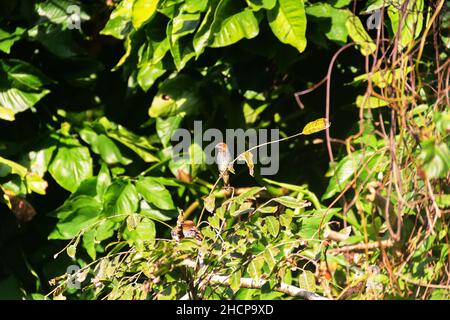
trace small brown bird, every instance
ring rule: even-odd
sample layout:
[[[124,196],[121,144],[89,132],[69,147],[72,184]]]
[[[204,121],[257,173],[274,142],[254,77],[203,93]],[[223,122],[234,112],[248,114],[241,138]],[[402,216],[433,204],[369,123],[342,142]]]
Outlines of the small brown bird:
[[[228,147],[226,143],[220,142],[222,143],[218,143],[215,147],[217,150],[216,161],[219,171],[222,176],[224,183],[224,185],[227,189],[229,186],[229,171],[233,172],[232,158]]]
[[[204,238],[203,237],[196,227],[193,221],[189,220],[185,220],[182,226],[182,228],[183,236],[186,238],[194,238],[200,241]]]
[[[180,210],[176,226],[172,229],[171,234],[172,238],[177,241],[179,241],[183,238],[194,238],[200,241],[204,238],[203,237],[196,227],[193,221],[189,220],[184,220],[184,214],[182,210]]]

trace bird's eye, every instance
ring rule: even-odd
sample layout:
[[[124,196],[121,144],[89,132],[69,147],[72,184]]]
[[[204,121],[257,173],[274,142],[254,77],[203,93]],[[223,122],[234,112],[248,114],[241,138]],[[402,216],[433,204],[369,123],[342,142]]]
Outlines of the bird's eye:
[[[166,101],[170,100],[171,99],[169,95],[162,95],[162,99]]]

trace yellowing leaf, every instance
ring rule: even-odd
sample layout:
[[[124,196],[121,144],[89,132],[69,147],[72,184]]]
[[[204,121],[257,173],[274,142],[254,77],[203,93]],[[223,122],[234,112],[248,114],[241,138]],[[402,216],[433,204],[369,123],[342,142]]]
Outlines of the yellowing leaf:
[[[210,195],[204,199],[204,206],[207,211],[211,213],[214,211],[215,207],[215,199],[214,195]]]
[[[302,131],[303,136],[304,135],[308,135],[316,133],[326,129],[331,125],[325,118],[320,118],[316,120],[308,123],[309,124],[306,124]]]
[[[249,169],[249,174],[252,176],[254,176],[254,168],[253,155],[251,152],[247,151],[244,152],[244,153],[239,156],[239,159],[245,161]]]

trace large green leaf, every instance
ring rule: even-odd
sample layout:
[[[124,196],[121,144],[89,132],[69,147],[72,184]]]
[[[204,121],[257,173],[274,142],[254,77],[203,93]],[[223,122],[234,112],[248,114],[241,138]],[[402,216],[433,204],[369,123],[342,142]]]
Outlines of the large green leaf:
[[[371,54],[376,50],[376,46],[374,42],[370,36],[366,31],[363,25],[360,20],[357,16],[353,15],[347,19],[346,24],[347,30],[349,35],[356,44],[359,45],[361,53],[365,56]]]
[[[267,12],[267,17],[272,31],[281,42],[292,45],[301,52],[305,50],[307,42],[306,37],[306,31],[307,23],[303,0],[278,0],[277,6]]]
[[[65,202],[63,206],[52,214],[60,219],[53,231],[49,236],[49,239],[71,239],[77,235],[81,231],[85,228],[93,224],[98,218],[101,211],[101,204],[96,199],[89,196],[82,195],[72,198]]]
[[[113,11],[106,25],[101,32],[101,34],[110,35],[114,37],[119,39],[123,39],[132,29],[132,25],[131,21],[132,17],[133,5],[134,0],[125,0],[120,2],[117,6]]]
[[[2,51],[8,54],[10,53],[10,50],[14,43],[20,39],[22,35],[25,30],[19,27],[17,27],[14,32],[10,33],[2,29],[0,29],[0,51]]]
[[[306,10],[307,15],[318,19],[320,25],[327,38],[340,44],[347,43],[348,32],[345,24],[347,19],[351,16],[351,12],[346,9],[338,9],[334,7],[327,3],[318,3],[307,7]],[[331,20],[331,24],[327,23],[323,23],[323,18],[328,18]]]
[[[49,93],[49,90],[41,88],[44,86],[51,83],[51,80],[45,76],[42,72],[28,63],[18,60],[2,60],[0,63],[0,106],[3,110],[0,114],[3,114],[2,119],[9,120],[13,120],[13,115],[31,108],[42,98]]]
[[[73,192],[77,189],[81,182],[92,175],[92,160],[88,148],[80,146],[70,145],[64,146],[57,149],[57,152],[49,168],[50,173],[57,183],[67,190]]]
[[[110,138],[103,134],[98,134],[89,128],[85,128],[80,131],[80,135],[82,139],[86,142],[91,145],[92,151],[97,154],[99,154],[106,163],[111,164],[121,163],[125,165],[129,164],[132,161],[124,157],[117,146]]]
[[[142,25],[150,20],[155,13],[158,6],[159,0],[134,0],[132,8],[132,22],[135,29],[139,29]]]
[[[104,196],[104,212],[107,216],[111,216],[120,215],[119,217],[114,217],[120,220],[125,219],[125,215],[130,214],[137,212],[139,201],[139,196],[134,185],[130,182],[121,180],[117,180],[110,185],[107,189]]]
[[[146,201],[152,204],[161,209],[166,210],[170,210],[175,208],[172,198],[168,190],[161,184],[150,177],[144,177],[139,179],[136,183],[136,187],[138,192],[143,196]]]
[[[214,39],[210,47],[222,47],[230,45],[239,41],[244,38],[250,39],[256,37],[259,32],[259,25],[258,21],[252,11],[247,9],[223,20],[214,35]]]
[[[149,109],[149,115],[154,118],[178,115],[195,114],[202,105],[202,98],[199,89],[199,84],[192,77],[185,75],[179,75],[179,76],[166,80],[160,87],[157,95],[155,96]]]

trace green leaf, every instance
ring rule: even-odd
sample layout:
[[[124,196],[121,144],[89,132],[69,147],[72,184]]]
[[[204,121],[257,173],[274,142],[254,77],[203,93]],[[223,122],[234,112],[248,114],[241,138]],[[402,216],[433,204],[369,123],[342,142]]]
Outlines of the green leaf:
[[[275,201],[287,207],[294,209],[303,208],[307,207],[311,205],[311,203],[305,200],[300,200],[290,196],[282,196],[280,197],[274,198],[273,201]]]
[[[154,222],[149,219],[145,218],[137,225],[136,229],[137,239],[145,241],[154,240],[156,235],[156,231]]]
[[[349,35],[353,40],[356,44],[360,46],[360,50],[363,55],[366,56],[375,52],[376,46],[369,34],[366,31],[360,20],[357,16],[353,15],[347,19],[346,24],[347,30]]]
[[[391,24],[392,32],[399,36],[399,48],[403,49],[411,44],[420,34],[422,30],[423,24],[423,20],[424,0],[410,0],[405,9],[405,13],[401,13],[398,7],[401,4],[393,4],[389,5],[387,10],[388,14]],[[400,23],[401,25],[400,31],[399,29]]]
[[[111,183],[111,176],[107,166],[104,164],[102,164],[101,168],[98,174],[96,184],[96,191],[97,195],[101,198],[103,198],[104,193]]]
[[[152,18],[155,13],[158,6],[159,0],[134,0],[132,7],[132,23],[135,29],[139,29],[143,24],[147,22]]]
[[[339,9],[327,3],[319,3],[306,7],[306,14],[311,17],[312,20],[316,18],[322,31],[329,40],[334,41],[339,44],[345,44],[347,41],[348,33],[347,28],[345,24],[347,20],[352,14],[348,9]],[[331,27],[329,22],[323,20],[327,19],[331,19]]]
[[[180,126],[183,117],[178,115],[178,116],[169,117],[165,119],[163,118],[157,118],[156,121],[156,129],[158,136],[160,139],[164,147],[168,147],[171,140],[171,138],[175,132]]]
[[[213,41],[210,46],[213,47],[221,47],[228,46],[239,41],[244,38],[251,39],[257,36],[259,32],[259,24],[255,16],[251,10],[247,9],[229,17],[222,21],[219,28],[217,32],[215,32]]]
[[[55,24],[60,24],[64,26],[64,27],[68,27],[72,13],[69,9],[70,6],[77,5],[80,10],[79,15],[80,20],[88,20],[89,16],[82,8],[77,1],[69,0],[59,0],[57,1],[46,1],[35,4],[36,8],[35,9],[38,15],[43,19],[48,20]]]
[[[218,1],[220,0],[211,0],[206,14],[198,29],[198,30],[194,36],[193,41],[193,46],[196,56],[198,57],[202,54],[204,50],[209,44],[211,37],[212,26],[214,21],[215,15],[216,10],[220,3],[223,3],[227,0]]]
[[[388,102],[379,98],[372,96],[367,97],[362,95],[358,95],[356,100],[356,104],[359,108],[372,109],[387,106]]]
[[[137,190],[144,198],[148,202],[163,210],[167,210],[176,209],[174,204],[171,196],[168,190],[161,184],[155,180],[150,177],[143,177],[136,181],[136,186]]]
[[[279,40],[283,43],[289,44],[296,48],[299,52],[303,52],[305,50],[307,42],[306,37],[306,31],[307,23],[304,6],[304,0],[278,0],[277,6],[267,12],[267,17],[272,31]]]
[[[247,272],[248,272],[251,278],[259,280],[261,277],[261,270],[264,264],[264,257],[260,256],[258,256],[258,257],[252,260],[249,264],[247,268]]]
[[[172,214],[169,215],[167,211],[163,213],[159,210],[154,210],[156,209],[151,208],[147,201],[143,200],[141,200],[140,205],[140,213],[145,216],[153,220],[166,221],[172,220],[175,216],[176,215]]]
[[[82,195],[69,200],[59,209],[52,214],[60,219],[55,228],[50,234],[48,238],[51,239],[72,239],[83,229],[91,225],[99,218],[101,210],[101,204],[94,198]]]
[[[49,93],[49,90],[44,89],[41,87],[52,82],[43,73],[28,63],[18,60],[2,60],[0,63],[0,107],[3,109],[7,109],[11,111],[3,111],[3,117],[11,121],[12,115],[26,110],[33,107],[39,100]]]
[[[112,183],[108,188],[105,193],[104,198],[104,212],[107,216],[120,215],[122,216],[117,219],[125,219],[124,215],[128,215],[137,212],[139,201],[139,196],[134,185],[127,181],[119,180]]]
[[[92,160],[90,156],[88,148],[77,146],[65,146],[57,149],[57,153],[49,167],[49,172],[58,184],[68,191],[74,192],[83,180],[92,176]]]
[[[89,144],[90,144],[93,152],[100,155],[103,160],[108,164],[115,164],[120,163],[124,165],[130,164],[131,160],[124,157],[117,146],[110,138],[103,134],[98,135],[96,132],[89,128],[85,128],[80,131],[80,135],[83,140]]]
[[[340,191],[344,188],[346,183],[350,180],[361,165],[362,156],[361,152],[357,151],[345,157],[340,161],[336,167],[334,174],[331,176],[329,184],[327,189],[322,197],[323,200],[331,198],[335,193]]]
[[[160,87],[157,95],[155,96],[149,109],[149,114],[151,118],[164,117],[168,117],[178,115],[183,116],[189,114],[196,114],[203,104],[203,100],[200,91],[199,85],[197,81],[189,76],[185,75],[177,75],[179,76],[165,80]]]
[[[274,237],[275,237],[278,235],[280,227],[280,223],[279,222],[276,218],[272,216],[269,216],[265,218],[265,223],[270,234]]]
[[[240,283],[242,275],[241,271],[239,269],[231,274],[229,282],[230,286],[230,287],[233,291],[235,294],[240,288]]]
[[[274,268],[277,262],[276,256],[277,256],[280,251],[275,247],[268,247],[264,252],[264,254],[265,260],[271,271]]]
[[[307,271],[303,271],[299,276],[298,283],[299,281],[299,286],[300,288],[311,292],[315,292],[316,288],[316,282],[314,274],[310,271],[306,270]]]
[[[275,5],[276,4],[276,0],[246,0],[249,6],[252,10],[257,11],[261,9],[265,9],[268,10],[272,9]]]
[[[134,0],[125,0],[120,2],[117,6],[113,11],[106,25],[100,33],[106,35],[110,35],[116,38],[120,39],[124,39],[125,37],[132,29],[131,19],[132,19],[133,4]]]
[[[11,33],[4,31],[6,30],[0,29],[0,51],[2,51],[8,54],[10,53],[10,50],[14,43],[21,39],[23,33],[26,30],[19,27],[16,27],[15,31]]]

